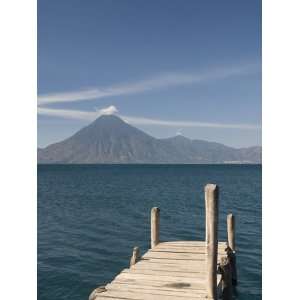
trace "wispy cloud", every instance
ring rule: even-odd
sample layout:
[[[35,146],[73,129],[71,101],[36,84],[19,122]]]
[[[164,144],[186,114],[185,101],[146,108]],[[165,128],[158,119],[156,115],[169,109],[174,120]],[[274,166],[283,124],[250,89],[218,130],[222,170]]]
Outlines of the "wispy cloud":
[[[94,111],[85,111],[75,110],[59,109],[55,109],[42,107],[38,107],[38,114],[40,115],[44,115],[63,118],[66,119],[75,119],[80,120],[91,121],[102,115],[109,115],[118,112],[117,108],[115,106],[111,105],[111,106],[101,109],[97,109]]]
[[[38,104],[41,105],[62,102],[70,102],[87,100],[98,99],[106,97],[135,94],[157,89],[161,89],[174,86],[181,86],[206,82],[223,79],[236,76],[246,75],[255,71],[258,70],[258,64],[254,63],[242,65],[211,69],[196,73],[166,73],[155,76],[151,78],[131,83],[118,84],[106,87],[99,87],[82,90],[62,92],[63,93],[57,93],[43,94],[38,96]]]
[[[260,125],[250,124],[233,124],[213,122],[182,121],[177,121],[156,119],[139,117],[131,116],[119,115],[123,120],[133,125],[148,125],[183,128],[186,127],[196,128],[200,127],[211,128],[220,128],[237,129],[254,130],[258,130],[262,127]],[[113,105],[106,108],[101,109],[93,111],[65,110],[67,109],[54,109],[50,108],[38,107],[38,114],[43,115],[53,116],[68,119],[76,119],[88,121],[91,121],[102,115],[113,114],[118,112],[117,108]]]
[[[236,124],[220,123],[208,122],[186,121],[179,121],[163,120],[159,119],[145,118],[129,116],[121,116],[124,120],[128,121],[128,123],[135,125],[153,125],[171,127],[194,127],[194,128],[198,127],[215,128],[248,129],[259,129],[260,127],[259,125],[247,124]]]

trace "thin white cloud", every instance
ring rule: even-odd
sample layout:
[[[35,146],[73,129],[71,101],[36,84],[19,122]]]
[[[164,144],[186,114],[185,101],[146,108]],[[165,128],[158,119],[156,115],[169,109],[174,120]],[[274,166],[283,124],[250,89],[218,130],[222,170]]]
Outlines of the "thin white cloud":
[[[162,120],[158,119],[146,118],[127,116],[120,116],[123,118],[131,124],[136,125],[153,125],[171,127],[195,127],[193,128],[200,127],[215,128],[248,129],[259,129],[260,127],[261,126],[250,124],[236,124],[218,123],[208,122],[186,121],[180,121]]]
[[[182,128],[186,127],[199,128],[197,127],[216,128],[240,129],[251,130],[258,130],[262,127],[260,125],[246,124],[234,124],[220,123],[208,122],[186,121],[176,121],[156,119],[131,116],[118,115],[125,121],[130,124],[135,125],[149,125],[153,126],[178,127]],[[50,108],[38,107],[38,114],[43,115],[53,116],[68,119],[75,119],[88,121],[92,121],[101,115],[108,114],[114,114],[119,110],[114,106],[109,106],[109,107],[94,111],[81,111],[77,110],[55,109]]]
[[[38,96],[38,104],[42,105],[61,102],[70,102],[97,99],[113,96],[135,94],[157,89],[160,89],[175,86],[181,86],[206,82],[228,78],[234,76],[246,75],[256,70],[258,65],[254,63],[255,64],[248,64],[208,70],[199,73],[167,73],[155,76],[149,79],[139,81],[132,83],[119,84],[106,87],[98,87],[89,89],[57,93],[43,94]]]
[[[101,109],[97,109],[94,111],[81,111],[77,110],[55,109],[42,107],[38,107],[38,114],[40,115],[44,115],[63,118],[66,119],[73,119],[91,121],[102,115],[108,115],[116,113],[118,111],[116,107],[112,105],[111,106]]]

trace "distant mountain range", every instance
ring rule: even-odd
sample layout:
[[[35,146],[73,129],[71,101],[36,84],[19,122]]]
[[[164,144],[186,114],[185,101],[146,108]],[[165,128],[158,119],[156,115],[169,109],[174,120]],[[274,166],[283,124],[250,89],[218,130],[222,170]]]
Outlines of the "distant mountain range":
[[[226,146],[222,144],[200,140],[192,140],[179,135],[174,137],[163,139],[157,139],[134,127],[128,124],[118,117],[114,115],[103,115],[87,126],[80,130],[72,136],[60,142],[48,146],[42,149],[38,148],[38,163],[52,164],[54,163],[77,164],[120,163],[144,163],[155,164],[153,163],[186,164],[225,163],[261,163],[261,153],[262,149],[258,146],[238,149]]]

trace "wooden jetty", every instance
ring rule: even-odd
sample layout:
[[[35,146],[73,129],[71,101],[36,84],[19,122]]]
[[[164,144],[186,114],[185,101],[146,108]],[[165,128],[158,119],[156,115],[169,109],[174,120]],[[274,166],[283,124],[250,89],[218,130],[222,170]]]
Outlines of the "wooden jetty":
[[[130,300],[177,300],[188,299],[192,300],[201,299],[221,299],[228,300],[232,299],[233,287],[237,283],[235,259],[235,226],[234,217],[231,213],[227,217],[227,224],[228,240],[223,242],[218,242],[218,186],[214,184],[208,184],[205,186],[206,234],[205,241],[174,241],[162,242],[159,237],[160,209],[156,207],[152,208],[151,213],[151,248],[142,257],[138,247],[134,247],[129,268],[124,270],[110,283],[94,290],[88,300],[107,300],[111,299]]]

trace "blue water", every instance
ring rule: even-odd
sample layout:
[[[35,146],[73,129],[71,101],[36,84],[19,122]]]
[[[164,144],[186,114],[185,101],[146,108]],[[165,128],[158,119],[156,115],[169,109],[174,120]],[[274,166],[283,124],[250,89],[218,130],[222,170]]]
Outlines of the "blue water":
[[[238,254],[237,258],[239,282],[237,291],[239,300],[250,300],[261,299],[261,166],[255,165],[39,165],[38,170],[38,300],[87,300],[89,293],[96,287],[110,281],[120,270],[128,266],[133,246],[139,246],[144,253],[149,247],[150,231],[149,220],[151,207],[158,205],[161,209],[161,240],[204,240],[204,199],[203,188],[206,183],[217,183],[220,187],[220,207],[219,238],[226,240],[226,213],[233,212],[236,217],[236,232]]]

